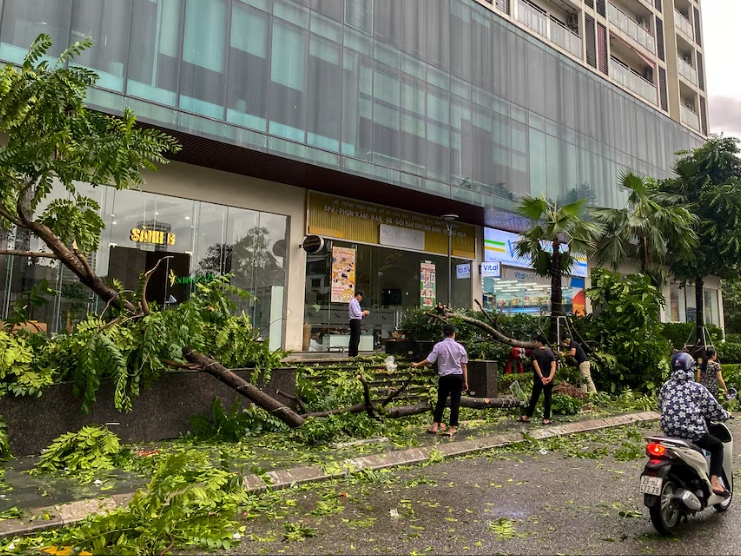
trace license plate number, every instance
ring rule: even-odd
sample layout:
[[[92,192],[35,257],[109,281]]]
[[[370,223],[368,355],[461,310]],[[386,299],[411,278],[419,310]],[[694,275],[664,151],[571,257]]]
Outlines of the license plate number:
[[[656,496],[660,495],[663,483],[662,478],[658,477],[654,477],[643,475],[640,481],[640,492],[645,494],[656,495]]]

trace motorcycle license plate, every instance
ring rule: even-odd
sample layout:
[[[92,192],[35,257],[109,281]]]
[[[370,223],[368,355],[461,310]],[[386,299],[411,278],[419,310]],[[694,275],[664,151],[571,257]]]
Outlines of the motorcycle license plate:
[[[640,482],[640,492],[645,494],[656,495],[656,496],[660,495],[663,483],[662,478],[658,477],[653,477],[642,474]]]

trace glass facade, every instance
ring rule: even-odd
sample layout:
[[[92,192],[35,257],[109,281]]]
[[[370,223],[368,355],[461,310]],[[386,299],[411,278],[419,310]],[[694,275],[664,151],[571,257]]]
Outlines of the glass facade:
[[[187,299],[198,283],[226,273],[235,275],[231,283],[252,293],[256,297],[241,306],[264,337],[270,337],[270,345],[280,348],[283,336],[283,317],[285,313],[286,247],[289,220],[286,216],[131,190],[118,191],[108,187],[95,188],[79,186],[77,190],[99,202],[105,226],[98,252],[89,257],[93,269],[102,277],[119,280],[127,290],[136,291],[140,274],[164,259],[150,280],[146,296],[150,301],[166,307],[175,305]],[[46,280],[55,293],[49,304],[32,308],[31,317],[52,333],[69,328],[88,311],[101,312],[103,304],[65,268],[53,259],[0,256],[0,320],[7,317],[17,303],[21,302],[32,286]],[[14,230],[9,233],[0,231],[0,248],[24,251],[41,251],[44,244],[23,230]],[[68,193],[59,187],[38,210],[43,211],[48,203]]]
[[[42,32],[52,35],[55,55],[69,42],[90,35],[96,43],[78,62],[99,72],[101,80],[89,98],[91,104],[113,114],[130,105],[142,119],[161,126],[323,166],[491,209],[510,209],[518,195],[543,193],[553,198],[590,195],[600,206],[621,207],[626,199],[616,185],[616,175],[623,166],[648,175],[666,175],[675,151],[695,146],[699,140],[676,123],[470,0],[3,0],[0,30],[0,60],[18,63],[35,37]]]

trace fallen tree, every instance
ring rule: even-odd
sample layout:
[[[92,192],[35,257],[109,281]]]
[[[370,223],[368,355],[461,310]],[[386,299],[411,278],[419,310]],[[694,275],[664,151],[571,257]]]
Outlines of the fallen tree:
[[[252,364],[265,370],[280,363],[282,352],[272,352],[258,340],[246,316],[235,314],[234,298],[248,299],[251,294],[230,285],[228,276],[220,276],[208,284],[199,284],[192,298],[167,311],[152,310],[147,299],[147,284],[160,263],[143,273],[137,291],[125,291],[121,284],[97,275],[87,255],[97,251],[104,224],[96,201],[77,190],[80,182],[92,187],[111,186],[124,190],[142,184],[141,171],[167,162],[166,155],[180,149],[175,139],[159,131],[137,126],[135,116],[128,108],[119,118],[86,109],[84,100],[87,89],[96,83],[96,73],[73,64],[75,57],[91,45],[89,39],[64,50],[55,66],[43,60],[52,42],[43,34],[34,43],[20,68],[7,65],[0,70],[0,131],[7,140],[0,149],[0,222],[5,230],[13,227],[26,231],[43,242],[48,251],[4,250],[0,254],[16,257],[56,259],[105,303],[101,314],[89,314],[72,332],[49,339],[42,335],[30,336],[26,328],[17,328],[28,316],[28,304],[39,303],[43,292],[30,292],[27,305],[18,304],[5,332],[23,336],[14,345],[15,382],[10,389],[17,394],[39,393],[53,374],[72,379],[85,411],[93,405],[101,379],[111,378],[116,382],[115,405],[122,411],[128,410],[141,385],[156,379],[166,367],[194,369],[211,374],[292,428],[299,428],[309,419],[362,411],[375,418],[400,418],[430,411],[428,402],[399,407],[390,405],[407,388],[409,381],[380,401],[372,400],[367,382],[359,375],[363,388],[363,401],[350,407],[311,412],[299,398],[286,398],[300,407],[302,414],[261,390],[251,382],[243,379],[229,369]],[[519,405],[514,399],[464,398],[462,406],[481,409]],[[493,322],[489,324],[462,317],[488,332],[494,340],[528,348],[532,344],[504,337]],[[453,313],[441,306],[436,316],[443,321]]]

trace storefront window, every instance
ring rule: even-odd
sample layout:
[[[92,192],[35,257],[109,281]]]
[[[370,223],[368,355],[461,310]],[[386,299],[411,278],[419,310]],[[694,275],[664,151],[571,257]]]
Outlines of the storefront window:
[[[242,303],[240,309],[249,315],[256,330],[269,339],[271,348],[281,347],[283,335],[286,242],[289,217],[132,190],[117,191],[113,188],[77,186],[81,193],[99,201],[106,228],[102,233],[99,251],[88,258],[99,276],[120,281],[125,289],[135,291],[141,274],[162,261],[148,283],[147,296],[151,303],[164,308],[174,306],[188,299],[198,283],[228,273],[233,274],[232,284],[251,292],[255,297]],[[0,256],[0,319],[5,318],[33,285],[45,279],[56,294],[48,305],[36,308],[31,316],[51,332],[68,329],[88,311],[103,310],[100,301],[67,270],[51,259],[29,259],[18,257]],[[11,249],[37,251],[43,249],[41,243],[23,231],[13,231],[0,235],[0,245]],[[65,195],[64,190],[55,190],[47,202]]]
[[[327,241],[323,250],[319,253],[307,256],[305,311],[305,321],[311,328],[310,350],[317,351],[332,349],[348,334],[348,302],[332,302],[332,250],[338,246],[355,250],[355,288],[364,292],[363,307],[371,312],[363,321],[360,351],[380,349],[401,324],[407,311],[421,306],[422,288],[421,264],[426,264],[434,276],[434,302],[446,303],[448,280],[448,258],[444,256],[337,241]],[[470,273],[458,266],[470,266],[471,261],[452,257],[452,293],[454,306],[469,308],[472,302]]]

